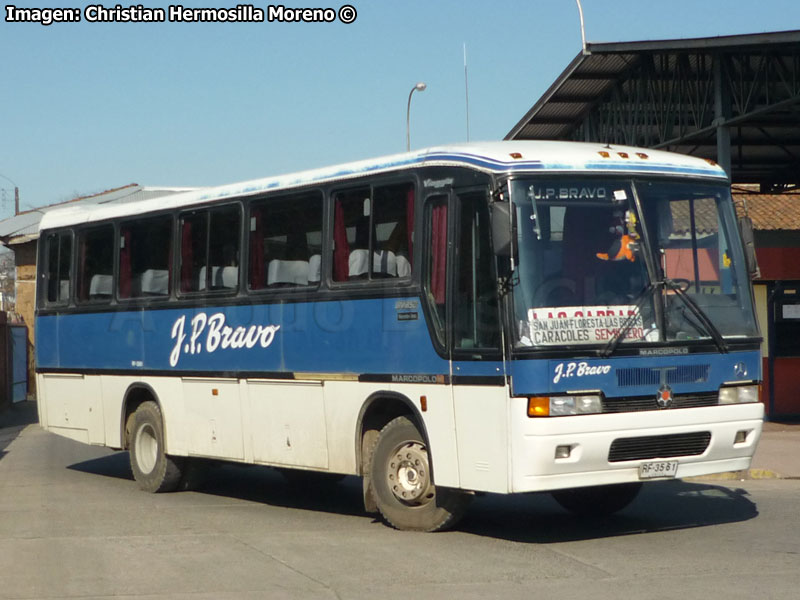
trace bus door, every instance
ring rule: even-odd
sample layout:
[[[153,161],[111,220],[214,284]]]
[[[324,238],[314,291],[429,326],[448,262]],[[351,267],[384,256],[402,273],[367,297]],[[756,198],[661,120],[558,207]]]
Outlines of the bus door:
[[[434,331],[450,362],[450,391],[457,434],[456,442],[459,465],[459,484],[466,488],[503,491],[507,490],[507,396],[502,358],[500,322],[494,260],[489,233],[488,189],[484,187],[456,189],[446,195],[431,196],[427,199],[425,216],[429,234],[429,254],[425,279],[426,293]]]
[[[443,350],[449,360],[466,364],[456,367],[451,376],[501,375],[503,371],[495,371],[496,366],[489,367],[486,361],[501,361],[501,337],[498,313],[497,286],[489,234],[490,222],[487,202],[488,194],[485,188],[470,188],[447,194],[436,194],[426,198],[425,215],[427,232],[427,260],[424,282],[431,322],[431,329],[438,347]]]

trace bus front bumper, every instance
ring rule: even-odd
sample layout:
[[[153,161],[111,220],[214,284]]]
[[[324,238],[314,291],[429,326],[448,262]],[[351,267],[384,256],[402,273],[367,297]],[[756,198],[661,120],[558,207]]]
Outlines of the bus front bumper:
[[[529,492],[672,478],[682,478],[748,469],[760,437],[763,421],[763,407],[760,403],[685,409],[549,418],[527,418],[525,410],[525,399],[513,399],[512,413],[523,418],[512,418],[511,492]]]

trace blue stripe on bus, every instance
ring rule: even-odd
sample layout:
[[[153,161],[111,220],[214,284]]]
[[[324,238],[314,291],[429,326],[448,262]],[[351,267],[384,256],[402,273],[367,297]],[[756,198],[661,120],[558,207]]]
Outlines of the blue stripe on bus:
[[[761,380],[761,360],[758,350],[723,354],[686,354],[674,356],[657,356],[553,359],[549,360],[513,360],[509,367],[512,378],[513,395],[518,396],[584,391],[601,390],[609,397],[654,395],[662,383],[667,383],[676,394],[715,390],[728,381]],[[620,372],[626,370],[636,371],[648,376],[622,377]]]
[[[436,353],[417,298],[389,298],[378,300],[350,300],[346,301],[237,306],[67,314],[38,317],[36,326],[37,348],[38,369],[85,370],[233,373],[240,372],[382,373],[449,375],[449,363]],[[490,361],[466,361],[460,366],[459,375],[482,376],[502,374],[502,363]],[[399,313],[407,314],[415,302],[420,315],[418,319],[400,319]]]
[[[38,316],[36,328],[37,368],[44,370],[139,371],[210,373],[274,373],[417,374],[450,376],[449,362],[436,353],[417,297],[301,303],[65,314]],[[514,396],[583,390],[602,390],[609,396],[634,396],[655,393],[649,377],[632,377],[621,385],[617,370],[634,368],[645,371],[677,368],[703,363],[709,365],[702,378],[689,374],[671,385],[675,394],[714,389],[725,382],[746,379],[760,380],[761,365],[758,351],[724,354],[697,354],[677,356],[514,360],[509,363]],[[504,372],[500,361],[460,361],[454,364],[454,375],[469,377],[496,377]],[[419,319],[400,319],[399,314],[407,314],[410,306],[417,306]],[[747,375],[741,376],[742,365]]]
[[[614,170],[629,172],[653,172],[669,174],[712,176],[719,178],[725,179],[725,175],[716,167],[702,168],[664,164],[657,164],[639,165],[632,163],[628,163],[614,162]],[[581,167],[589,170],[600,169],[609,170],[601,161],[596,163],[588,163]]]
[[[501,161],[477,155],[454,153],[441,153],[431,152],[424,157],[427,161],[434,160],[461,162],[491,170],[511,172],[536,170],[573,171],[577,170],[638,172],[643,173],[654,173],[713,176],[720,178],[725,177],[720,169],[711,165],[707,168],[703,167],[693,167],[671,164],[651,162],[637,162],[610,160],[585,163],[562,163],[518,160],[512,161]]]

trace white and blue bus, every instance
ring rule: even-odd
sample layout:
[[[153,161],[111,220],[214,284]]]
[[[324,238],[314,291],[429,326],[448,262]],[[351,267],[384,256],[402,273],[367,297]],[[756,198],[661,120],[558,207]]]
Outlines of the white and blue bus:
[[[133,204],[76,206],[46,213],[41,223],[36,328],[36,360],[40,422],[46,430],[86,443],[128,450],[135,480],[146,491],[180,489],[194,459],[204,458],[363,477],[365,507],[399,529],[435,530],[454,525],[476,491],[503,494],[548,491],[570,511],[608,514],[630,503],[646,481],[748,469],[762,426],[760,338],[753,308],[748,254],[743,246],[724,170],[710,161],[636,148],[554,142],[499,142],[435,148],[313,171],[188,192]]]

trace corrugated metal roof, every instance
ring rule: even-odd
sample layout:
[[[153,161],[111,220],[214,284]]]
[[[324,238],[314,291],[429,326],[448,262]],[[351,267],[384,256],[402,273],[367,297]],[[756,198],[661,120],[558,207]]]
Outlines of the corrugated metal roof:
[[[753,183],[796,184],[800,147],[800,30],[780,32],[704,38],[610,43],[589,43],[507,135],[504,139],[569,139],[655,147],[717,160],[717,128],[726,124],[730,136],[731,174],[734,182]],[[715,71],[722,70],[720,86],[730,98],[729,114],[723,119],[715,115]]]
[[[30,235],[38,231],[38,225],[43,215],[39,212],[27,211],[5,220],[0,221],[0,240],[4,240],[16,237],[22,237]]]
[[[38,239],[39,224],[44,214],[52,210],[59,209],[69,206],[82,206],[112,204],[123,204],[157,198],[200,188],[178,187],[148,187],[135,184],[130,184],[122,187],[52,205],[21,212],[13,217],[0,221],[0,242],[7,245],[14,245]]]

